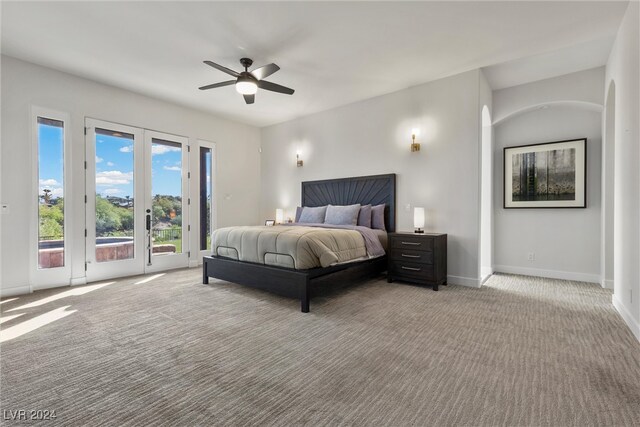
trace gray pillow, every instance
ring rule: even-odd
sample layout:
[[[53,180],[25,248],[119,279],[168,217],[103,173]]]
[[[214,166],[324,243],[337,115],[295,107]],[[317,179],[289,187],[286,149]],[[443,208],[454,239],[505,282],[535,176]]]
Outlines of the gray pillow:
[[[361,204],[353,204],[355,205],[340,206],[328,205],[325,216],[324,221],[326,224],[339,225],[356,225],[360,211]]]
[[[323,223],[325,218],[325,214],[328,206],[323,206],[321,207],[303,207],[300,217],[298,220],[299,223]]]
[[[360,207],[359,217],[358,215],[357,225],[366,227],[371,228],[371,210],[372,206],[370,205],[364,205]]]
[[[302,212],[302,207],[298,207],[296,209],[295,220],[294,222],[298,223]]]
[[[376,205],[371,208],[371,221],[372,223],[371,228],[386,231],[385,223],[384,219],[385,203],[380,205]]]

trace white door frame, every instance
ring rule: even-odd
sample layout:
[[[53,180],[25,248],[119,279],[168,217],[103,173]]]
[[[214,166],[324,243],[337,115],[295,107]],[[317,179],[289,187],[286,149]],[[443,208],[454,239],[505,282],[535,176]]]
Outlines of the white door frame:
[[[153,197],[152,190],[152,141],[156,139],[181,144],[181,155],[182,223],[182,252],[178,254],[171,254],[153,255],[151,251],[152,244],[150,233],[145,229],[145,273],[161,271],[176,268],[188,267],[189,261],[190,250],[189,240],[189,217],[190,212],[189,177],[189,142],[188,138],[150,130],[144,130],[145,174],[145,211],[143,214],[146,220],[147,210],[151,210]]]
[[[217,160],[216,143],[202,140],[198,140],[198,149],[196,155],[198,160],[197,163],[198,165],[196,173],[196,177],[198,200],[198,209],[194,209],[197,211],[197,235],[200,236],[200,232],[199,228],[201,223],[199,204],[200,186],[200,152],[199,147],[205,147],[210,149],[212,154],[211,169],[211,180],[212,196],[210,218],[211,225],[210,232],[212,233],[217,227],[217,195]],[[198,238],[198,244],[197,248],[199,252],[198,262],[201,264],[204,256],[210,256],[212,252],[211,250],[200,250],[200,243]]]
[[[31,213],[30,217],[32,226],[29,235],[30,260],[31,268],[29,291],[67,285],[71,284],[72,271],[71,267],[72,241],[71,227],[74,222],[73,209],[74,198],[72,192],[71,120],[69,113],[32,105],[30,115],[31,130],[32,168]],[[63,121],[63,177],[64,219],[63,239],[64,243],[64,267],[40,269],[39,264],[39,174],[39,136],[37,118],[40,117]]]
[[[86,181],[86,194],[87,198],[85,207],[86,225],[85,257],[87,282],[119,277],[135,275],[144,273],[144,245],[142,244],[144,235],[144,191],[145,187],[143,129],[95,119],[86,117],[85,121],[86,133],[85,141]],[[134,135],[133,149],[134,153],[134,257],[129,259],[96,263],[96,220],[95,213],[96,191],[96,154],[95,150],[96,138],[95,127]]]

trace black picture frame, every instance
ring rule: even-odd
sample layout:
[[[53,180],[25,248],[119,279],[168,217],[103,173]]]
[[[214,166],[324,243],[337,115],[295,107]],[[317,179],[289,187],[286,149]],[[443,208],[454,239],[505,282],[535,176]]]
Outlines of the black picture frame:
[[[503,209],[564,209],[568,208],[583,209],[587,207],[587,138],[572,139],[506,147],[503,148]],[[561,199],[562,195],[558,191],[555,195],[559,198],[551,200],[513,200],[513,156],[520,154],[543,153],[567,148],[575,148],[574,167],[574,199]],[[546,185],[547,195],[549,198],[549,184]],[[528,197],[539,197],[529,192]],[[546,175],[548,180],[548,167]]]

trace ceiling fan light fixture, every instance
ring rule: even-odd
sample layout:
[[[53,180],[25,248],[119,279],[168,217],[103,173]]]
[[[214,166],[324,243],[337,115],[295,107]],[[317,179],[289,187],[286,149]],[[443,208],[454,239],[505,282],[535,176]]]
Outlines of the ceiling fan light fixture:
[[[250,72],[248,70],[254,62],[248,58],[241,58],[240,61],[245,70],[238,72],[208,60],[203,61],[205,64],[234,77],[234,80],[230,80],[206,85],[198,88],[200,90],[206,90],[228,86],[235,85],[236,91],[243,95],[246,104],[253,104],[255,101],[255,95],[259,88],[268,91],[284,94],[291,95],[295,92],[293,89],[264,80],[267,77],[278,71],[280,67],[273,63],[260,67]]]
[[[256,94],[258,87],[256,83],[250,80],[242,80],[238,79],[235,86],[237,91],[241,94],[246,95],[251,95]]]

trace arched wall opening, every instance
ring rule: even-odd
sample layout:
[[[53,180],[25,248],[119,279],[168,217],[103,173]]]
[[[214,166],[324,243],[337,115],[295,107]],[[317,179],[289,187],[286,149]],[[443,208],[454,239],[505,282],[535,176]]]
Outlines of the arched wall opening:
[[[534,109],[527,109],[526,113],[509,115],[497,125],[494,119],[493,132],[494,156],[493,269],[498,272],[536,276],[595,283],[601,283],[601,206],[603,117],[603,108],[595,109],[585,103],[565,102],[557,102]],[[587,139],[586,197],[588,206],[584,209],[504,209],[504,164],[503,149],[507,147],[573,139],[583,137]],[[591,233],[584,230],[596,230]]]
[[[608,88],[606,96],[604,116],[604,138],[602,152],[602,225],[601,229],[602,235],[601,264],[602,286],[610,289],[614,289],[614,228],[615,206],[615,88],[615,82],[611,81]]]
[[[493,185],[492,181],[493,167],[493,144],[491,115],[488,106],[484,105],[482,109],[482,113],[481,121],[482,125],[481,136],[481,174],[480,239],[480,268],[479,268],[482,284],[493,272]]]

